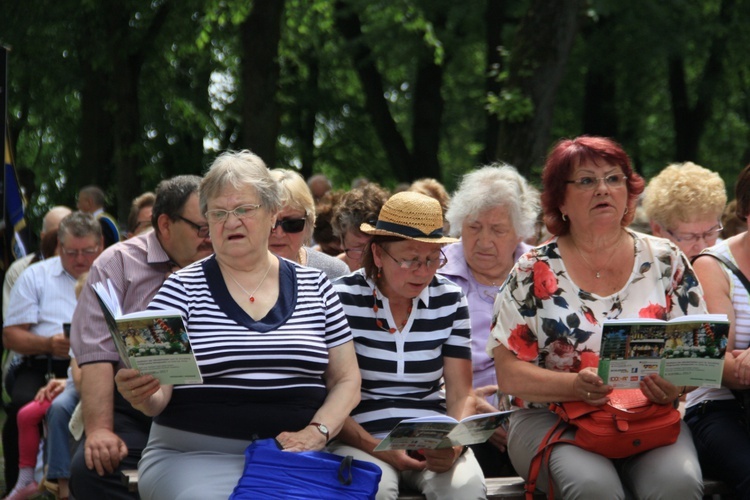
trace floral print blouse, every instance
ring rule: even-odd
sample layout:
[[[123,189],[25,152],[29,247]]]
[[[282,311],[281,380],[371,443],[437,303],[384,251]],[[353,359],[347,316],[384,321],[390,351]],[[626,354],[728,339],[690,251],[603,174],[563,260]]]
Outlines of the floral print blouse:
[[[491,357],[494,348],[502,344],[519,358],[547,369],[564,372],[577,372],[586,367],[597,365],[601,342],[601,320],[638,317],[670,319],[688,314],[707,313],[703,292],[685,255],[668,240],[627,230],[634,240],[635,263],[630,278],[620,291],[605,297],[582,290],[571,280],[558,250],[557,237],[544,245],[534,248],[520,258],[499,292],[494,305],[490,337],[486,350]]]

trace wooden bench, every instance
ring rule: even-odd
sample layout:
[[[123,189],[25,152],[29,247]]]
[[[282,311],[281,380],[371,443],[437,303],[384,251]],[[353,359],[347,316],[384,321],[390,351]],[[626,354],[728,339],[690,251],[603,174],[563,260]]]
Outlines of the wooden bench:
[[[520,477],[495,477],[486,479],[488,500],[524,500],[524,480]],[[736,498],[734,491],[722,482],[704,477],[704,498],[728,500]],[[137,492],[138,486],[138,470],[123,470],[122,475],[122,480],[130,492]],[[402,491],[397,500],[423,500],[426,498],[421,494],[416,492]],[[547,498],[545,494],[538,492],[533,496],[539,499]]]

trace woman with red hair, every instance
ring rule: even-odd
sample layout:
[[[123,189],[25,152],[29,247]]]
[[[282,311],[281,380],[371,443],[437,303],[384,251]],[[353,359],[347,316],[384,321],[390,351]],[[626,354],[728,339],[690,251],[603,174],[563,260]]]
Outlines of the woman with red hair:
[[[583,401],[596,406],[605,404],[612,389],[596,373],[604,319],[650,317],[665,319],[707,311],[702,291],[685,256],[667,240],[633,232],[627,228],[634,215],[637,198],[644,188],[644,180],[632,169],[628,156],[615,141],[599,137],[582,137],[558,142],[548,156],[543,174],[542,207],[547,228],[554,237],[544,245],[532,249],[518,260],[495,301],[492,332],[486,350],[494,357],[499,388],[520,411],[511,414],[507,449],[517,473],[528,478],[529,465],[547,431],[559,420],[548,408],[550,402]],[[702,498],[702,475],[690,433],[684,423],[677,442],[616,461],[575,446],[563,445],[553,447],[547,468],[543,468],[536,483],[541,490],[558,492],[562,498]],[[639,389],[653,404],[672,405],[685,390],[656,375],[643,378]],[[572,428],[563,437],[572,437]]]

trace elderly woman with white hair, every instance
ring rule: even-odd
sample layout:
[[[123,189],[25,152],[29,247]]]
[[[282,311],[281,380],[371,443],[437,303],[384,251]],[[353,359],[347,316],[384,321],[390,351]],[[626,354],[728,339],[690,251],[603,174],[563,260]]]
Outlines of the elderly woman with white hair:
[[[472,171],[464,176],[446,214],[452,236],[462,238],[459,242],[446,246],[444,251],[449,263],[439,272],[461,287],[467,298],[470,310],[473,383],[477,396],[477,411],[481,413],[494,411],[492,404],[497,390],[497,382],[493,359],[488,356],[485,349],[489,335],[493,305],[497,292],[518,258],[532,247],[522,241],[533,235],[539,207],[539,194],[511,165],[494,164]],[[473,447],[486,476],[515,475],[505,452],[506,438],[505,431],[501,427],[487,443]]]

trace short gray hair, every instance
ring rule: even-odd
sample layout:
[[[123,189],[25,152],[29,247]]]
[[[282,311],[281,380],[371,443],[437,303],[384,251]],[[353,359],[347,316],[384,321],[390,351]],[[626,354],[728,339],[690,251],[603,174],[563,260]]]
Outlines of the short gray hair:
[[[99,242],[102,237],[102,229],[100,223],[92,214],[76,211],[71,213],[62,219],[58,228],[58,241],[62,242],[67,235],[77,238],[82,238],[92,236]]]
[[[228,151],[221,154],[215,159],[202,181],[199,192],[199,200],[201,213],[205,216],[208,209],[208,201],[219,196],[222,190],[229,185],[236,189],[241,190],[251,187],[255,189],[260,199],[260,205],[270,213],[275,214],[281,209],[282,203],[281,189],[278,184],[271,176],[267,167],[260,157],[248,150]]]
[[[484,211],[501,206],[508,208],[514,229],[518,236],[525,239],[534,235],[535,225],[540,208],[539,191],[529,184],[524,177],[519,174],[515,167],[501,163],[493,163],[464,175],[457,190],[453,195],[450,206],[446,214],[446,219],[450,225],[451,236],[460,237],[463,223],[474,220]]]

